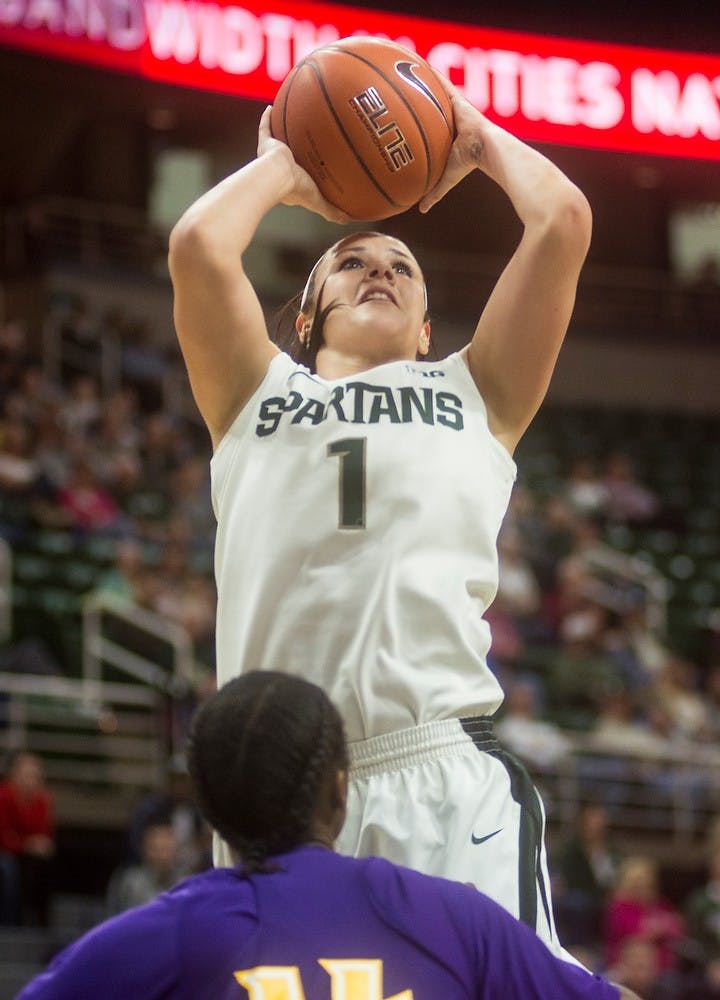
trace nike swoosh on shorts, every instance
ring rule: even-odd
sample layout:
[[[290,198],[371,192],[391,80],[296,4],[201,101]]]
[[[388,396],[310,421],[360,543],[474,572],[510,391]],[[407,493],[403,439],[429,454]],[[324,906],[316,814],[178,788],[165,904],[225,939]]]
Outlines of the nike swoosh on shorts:
[[[489,834],[482,837],[477,837],[472,833],[471,838],[473,844],[481,844],[485,842],[495,836],[503,830],[501,828]]]

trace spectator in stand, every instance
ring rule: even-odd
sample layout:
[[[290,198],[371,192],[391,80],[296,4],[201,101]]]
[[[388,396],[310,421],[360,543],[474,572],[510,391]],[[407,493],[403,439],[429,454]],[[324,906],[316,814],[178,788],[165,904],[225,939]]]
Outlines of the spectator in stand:
[[[178,839],[172,825],[162,821],[147,826],[142,834],[139,863],[115,869],[111,877],[107,891],[107,908],[110,917],[153,900],[157,895],[170,889],[189,873],[180,865]]]
[[[64,431],[72,438],[80,438],[87,440],[96,429],[99,424],[102,408],[99,385],[95,378],[89,375],[77,375],[71,383],[69,396],[65,400],[60,409],[59,418]]]
[[[655,942],[639,936],[631,936],[624,939],[619,946],[617,960],[607,971],[607,975],[614,981],[634,991],[645,1000],[691,1000],[686,994],[677,990],[679,985],[676,980],[668,982],[669,974],[661,971],[659,959],[659,948]],[[702,1000],[711,1000],[707,996]]]
[[[559,647],[549,659],[546,690],[550,706],[557,714],[562,713],[567,724],[574,724],[586,729],[592,725],[597,715],[598,705],[608,690],[614,690],[622,685],[622,674],[616,662],[602,647],[601,640],[606,620],[606,613],[598,606],[586,605],[563,617],[559,635]]]
[[[164,354],[160,347],[153,341],[147,323],[139,318],[126,319],[122,324],[119,337],[122,348],[122,370],[124,380],[133,386],[138,393],[142,408],[147,411],[155,410],[163,405]]]
[[[608,587],[598,577],[594,568],[593,557],[598,551],[602,559],[602,543],[598,543],[595,526],[586,519],[576,517],[574,521],[573,546],[571,553],[557,562],[554,585],[545,592],[542,613],[552,632],[558,637],[565,617],[578,612],[593,611],[597,614],[599,608],[605,606],[608,596]]]
[[[194,455],[185,458],[173,474],[171,481],[173,512],[184,517],[187,522],[193,545],[205,550],[213,548],[216,530],[216,523],[213,511],[210,493],[210,482],[207,472],[207,460],[205,456]]]
[[[38,480],[40,471],[34,454],[32,434],[27,424],[19,419],[8,419],[0,424],[0,489],[17,496],[30,496]]]
[[[59,402],[60,394],[59,389],[49,383],[39,363],[32,362],[19,372],[16,387],[5,394],[2,411],[9,417],[17,418],[35,429],[48,412],[55,414]]]
[[[704,701],[707,713],[707,728],[702,736],[707,741],[720,742],[720,663],[711,663],[705,674],[704,681]]]
[[[485,614],[491,629],[492,641],[489,657],[491,668],[504,687],[506,678],[508,684],[525,661],[527,654],[533,655],[534,650],[528,650],[528,644],[544,642],[548,635],[548,630],[538,613],[541,599],[541,591],[533,569],[524,554],[517,523],[502,528],[498,541],[499,561],[499,584],[495,599]]]
[[[499,602],[495,601],[486,614],[486,619],[492,630],[492,642],[488,654],[489,666],[504,689],[513,681],[521,667],[527,652],[522,635],[516,621]]]
[[[706,881],[690,893],[686,899],[683,909],[687,925],[688,936],[697,947],[704,965],[710,962],[720,963],[720,846],[715,846],[710,853]]]
[[[178,848],[178,861],[185,872],[197,872],[212,865],[210,831],[203,820],[195,801],[192,782],[184,757],[180,754],[169,762],[165,782],[161,788],[144,796],[137,804],[131,820],[128,838],[131,858],[136,862],[141,860],[143,837],[148,828],[159,824],[171,826],[175,832]]]
[[[187,447],[172,420],[163,412],[152,412],[144,421],[142,438],[139,444],[139,450],[143,480],[162,493],[170,493],[171,477],[181,462]]]
[[[598,698],[598,714],[590,734],[590,743],[594,748],[621,754],[646,755],[651,758],[671,752],[671,744],[661,725],[665,718],[655,705],[647,705],[645,714],[639,713],[635,698],[621,682],[614,685],[607,685],[604,691]],[[653,720],[653,725],[649,725],[649,719]]]
[[[596,462],[591,456],[579,456],[572,462],[564,483],[563,494],[573,510],[583,517],[591,517],[604,516],[608,498],[607,491],[602,478],[598,473]]]
[[[574,548],[577,523],[577,516],[566,499],[560,495],[554,495],[548,499],[541,511],[535,525],[528,519],[521,530],[526,546],[526,553],[534,569],[543,592],[551,591],[556,585],[559,565],[571,555]]]
[[[601,639],[601,645],[617,664],[624,684],[632,693],[640,698],[653,696],[655,679],[647,669],[636,648],[633,636],[626,625],[626,603],[644,603],[646,595],[640,593],[627,596],[626,600],[619,600],[619,610],[613,610],[608,613],[608,621]]]
[[[634,856],[624,859],[619,868],[614,888],[605,908],[604,919],[604,937],[607,962],[612,968],[620,957],[622,944],[629,938],[639,938],[656,946],[659,970],[662,972],[674,968],[678,963],[678,947],[685,936],[685,923],[679,910],[660,894],[657,864],[651,857]]]
[[[118,542],[112,567],[102,574],[96,587],[99,592],[113,595],[132,604],[141,604],[142,583],[141,578],[145,570],[141,547],[134,538],[128,538]]]
[[[557,919],[569,948],[580,946],[594,952],[602,939],[603,917],[609,894],[615,882],[621,858],[620,852],[609,836],[609,814],[605,805],[599,801],[588,801],[581,805],[577,817],[574,831],[560,846],[553,863],[553,883]]]
[[[539,583],[531,565],[525,556],[521,538],[516,529],[512,527],[502,527],[498,539],[499,571],[498,591],[495,598],[516,621],[522,633],[530,638],[534,637],[536,630],[537,614],[540,608],[541,598]]]
[[[605,460],[603,483],[606,495],[604,513],[609,521],[625,524],[644,524],[652,521],[658,513],[660,505],[657,495],[638,479],[632,458],[626,452],[614,451]]]
[[[26,331],[21,321],[11,320],[0,327],[0,384],[10,391],[20,385],[24,371],[34,360],[28,347]]]
[[[36,434],[35,455],[42,484],[45,492],[53,496],[65,483],[69,477],[72,460],[71,448],[59,419],[59,406],[44,409],[40,415],[35,430]]]
[[[97,533],[120,534],[125,523],[120,510],[111,493],[97,479],[88,462],[83,459],[75,459],[69,479],[57,493],[57,510],[60,522],[70,529],[85,534]]]
[[[615,631],[617,641],[630,651],[643,675],[650,683],[658,676],[670,652],[658,630],[650,626],[649,619],[649,608],[646,595],[638,595],[626,601],[624,607],[619,608]]]
[[[197,653],[201,650],[206,654],[213,640],[216,608],[216,597],[214,585],[206,576],[193,570],[189,563],[187,550],[179,544],[167,543],[158,569],[159,587],[153,603],[153,609],[158,613],[176,622],[185,628],[195,643]]]
[[[506,697],[500,720],[497,725],[497,733],[502,743],[529,766],[551,767],[572,751],[572,742],[557,726],[538,717],[538,682],[533,679],[520,677],[510,682],[506,692]]]
[[[698,688],[696,668],[690,661],[677,654],[672,654],[667,657],[655,683],[655,695],[659,705],[667,714],[676,738],[687,741],[697,741],[702,739],[710,724],[710,716],[706,702]]]
[[[126,388],[118,390],[103,402],[99,426],[90,443],[89,460],[95,475],[105,484],[110,482],[113,471],[113,464],[118,455],[136,454],[141,436],[141,425],[138,411],[137,398],[133,390]]]
[[[138,457],[133,451],[117,451],[110,459],[105,472],[106,478],[104,483],[118,507],[129,521],[133,520],[135,512],[137,495],[144,491],[145,487],[141,474],[141,465]]]
[[[35,754],[20,750],[12,756],[8,764],[5,780],[0,783],[0,922],[44,926],[48,925],[52,880],[52,862],[55,852],[54,801],[45,784],[42,762]]]

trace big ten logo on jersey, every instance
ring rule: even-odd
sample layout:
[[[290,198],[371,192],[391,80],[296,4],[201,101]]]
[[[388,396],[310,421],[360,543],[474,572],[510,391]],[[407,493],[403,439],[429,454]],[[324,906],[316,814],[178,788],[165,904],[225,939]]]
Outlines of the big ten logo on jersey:
[[[383,995],[383,964],[381,960],[362,960],[318,959],[319,963],[329,975],[331,1000],[413,1000],[413,990],[407,989],[386,999]],[[247,990],[250,1000],[307,1000],[297,966],[260,966],[255,968],[236,972],[234,977]]]
[[[371,86],[365,91],[352,98],[349,103],[370,134],[389,169],[395,172],[406,166],[414,160],[414,155],[397,123],[390,117],[388,109],[376,88]]]
[[[436,389],[432,386],[413,387],[409,386],[380,386],[360,381],[334,387],[325,401],[305,396],[300,391],[292,390],[285,397],[275,396],[264,399],[259,403],[258,420],[255,430],[257,436],[262,437],[274,434],[284,416],[292,424],[317,425],[329,420],[346,424],[371,425],[381,423],[404,424],[410,423],[437,424],[459,432],[464,428],[463,401],[453,393]]]
[[[434,369],[417,367],[409,364],[405,366],[407,371],[413,374],[420,374],[422,377],[431,378],[445,377],[446,373],[441,369]]]

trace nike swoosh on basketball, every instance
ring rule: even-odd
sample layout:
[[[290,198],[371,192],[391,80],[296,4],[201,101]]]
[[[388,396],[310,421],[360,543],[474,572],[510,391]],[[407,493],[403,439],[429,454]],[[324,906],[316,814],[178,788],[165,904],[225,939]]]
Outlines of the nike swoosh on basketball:
[[[445,114],[441,105],[426,83],[416,76],[414,72],[415,67],[419,65],[408,61],[399,61],[395,63],[395,70],[402,79],[426,97],[437,109],[444,118],[446,118]]]
[[[502,828],[482,837],[477,837],[472,833],[471,838],[473,844],[481,844],[487,841],[502,831]]]

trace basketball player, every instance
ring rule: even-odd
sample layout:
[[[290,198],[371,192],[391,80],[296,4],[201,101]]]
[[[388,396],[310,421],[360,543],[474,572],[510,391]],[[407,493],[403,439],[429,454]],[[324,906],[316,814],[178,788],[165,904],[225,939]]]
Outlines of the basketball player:
[[[195,397],[215,446],[210,471],[218,529],[216,546],[218,679],[221,684],[245,668],[280,669],[318,682],[341,710],[350,742],[351,782],[348,820],[338,847],[346,854],[382,856],[425,872],[477,885],[557,948],[544,854],[544,813],[527,771],[497,744],[491,720],[503,700],[502,690],[485,663],[491,635],[483,616],[497,588],[496,538],[516,476],[512,452],[543,399],[571,314],[579,272],[589,244],[591,217],[585,197],[548,159],[485,118],[449,85],[457,134],[444,176],[419,207],[427,209],[476,168],[499,183],[524,225],[522,239],[485,305],[469,345],[440,363],[422,363],[430,338],[424,278],[418,262],[402,241],[375,233],[352,233],[330,248],[312,269],[296,319],[297,359],[279,351],[268,335],[261,305],[243,267],[243,255],[263,217],[277,204],[300,205],[342,222],[283,144],[269,135],[269,108],[260,120],[258,156],[191,205],[170,236],[170,269],[175,291],[175,322]]]
[[[193,719],[188,761],[203,814],[232,846],[241,866],[214,870],[192,877],[155,900],[101,925],[65,951],[19,995],[21,1000],[160,1000],[164,998],[216,1000],[320,1000],[343,997],[354,1000],[465,1000],[474,999],[631,1000],[633,994],[552,955],[536,935],[487,897],[464,885],[424,876],[380,859],[353,859],[332,853],[332,845],[344,818],[347,781],[346,752],[340,716],[320,688],[298,678],[263,670],[234,679],[209,698]]]

